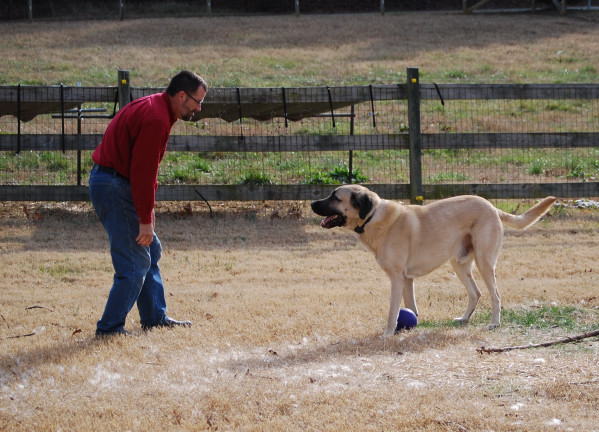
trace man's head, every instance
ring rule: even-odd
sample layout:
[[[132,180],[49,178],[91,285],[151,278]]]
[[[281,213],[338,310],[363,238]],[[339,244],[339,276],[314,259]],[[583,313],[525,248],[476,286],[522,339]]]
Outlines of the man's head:
[[[203,78],[192,72],[184,70],[175,75],[171,80],[166,90],[167,94],[171,97],[172,107],[176,117],[189,122],[195,113],[201,110],[201,104],[207,92],[207,85]]]

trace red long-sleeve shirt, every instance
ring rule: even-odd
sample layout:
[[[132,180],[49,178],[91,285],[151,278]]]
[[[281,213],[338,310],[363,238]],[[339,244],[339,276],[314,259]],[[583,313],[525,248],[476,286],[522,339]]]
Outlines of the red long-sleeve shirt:
[[[131,102],[121,109],[108,126],[101,142],[92,155],[93,161],[99,165],[115,169],[122,176],[130,180],[134,206],[141,224],[148,224],[152,222],[152,212],[154,208],[157,183],[158,167],[165,153],[170,130],[177,119],[174,115],[170,103],[169,97],[165,92],[143,97]]]

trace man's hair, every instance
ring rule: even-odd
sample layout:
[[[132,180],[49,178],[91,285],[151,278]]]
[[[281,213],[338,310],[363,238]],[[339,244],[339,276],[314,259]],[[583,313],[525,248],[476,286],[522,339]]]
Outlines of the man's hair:
[[[187,70],[183,70],[175,75],[171,80],[166,90],[167,94],[172,97],[181,91],[188,93],[193,93],[201,86],[207,92],[207,85],[203,78],[196,74]]]

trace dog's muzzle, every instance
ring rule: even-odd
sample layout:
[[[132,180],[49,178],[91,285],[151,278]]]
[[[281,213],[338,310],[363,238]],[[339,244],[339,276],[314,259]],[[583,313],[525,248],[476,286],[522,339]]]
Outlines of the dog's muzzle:
[[[346,217],[338,212],[339,211],[329,205],[328,200],[324,199],[326,200],[321,200],[312,202],[311,205],[313,212],[320,216],[326,216],[321,222],[321,226],[328,229],[343,226],[346,222]]]

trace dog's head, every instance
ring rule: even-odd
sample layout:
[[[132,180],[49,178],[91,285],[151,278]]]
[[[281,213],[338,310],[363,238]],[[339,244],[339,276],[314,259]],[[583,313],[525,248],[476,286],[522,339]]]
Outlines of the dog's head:
[[[321,226],[328,229],[335,227],[345,227],[349,229],[354,229],[364,223],[364,221],[374,208],[379,200],[378,195],[364,187],[359,185],[344,185],[336,189],[326,198],[312,202],[311,207],[315,214],[326,217],[321,222]]]

